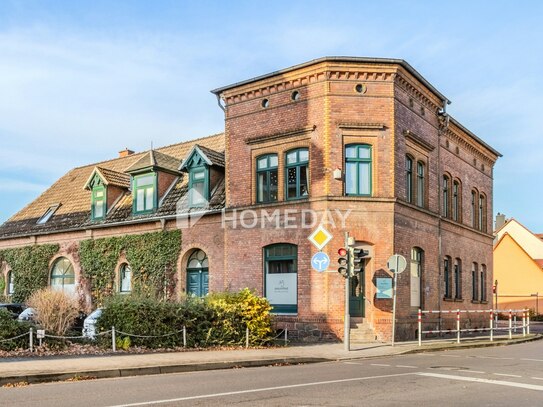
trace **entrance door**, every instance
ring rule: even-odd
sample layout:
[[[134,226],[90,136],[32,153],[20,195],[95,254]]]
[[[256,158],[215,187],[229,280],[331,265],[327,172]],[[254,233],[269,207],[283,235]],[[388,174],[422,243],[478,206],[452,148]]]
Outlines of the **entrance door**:
[[[202,297],[208,294],[208,260],[206,254],[201,250],[195,250],[188,259],[187,270],[187,293],[197,296]]]
[[[349,312],[350,316],[355,317],[365,317],[364,300],[364,273],[362,272],[350,278],[350,287],[349,308]]]

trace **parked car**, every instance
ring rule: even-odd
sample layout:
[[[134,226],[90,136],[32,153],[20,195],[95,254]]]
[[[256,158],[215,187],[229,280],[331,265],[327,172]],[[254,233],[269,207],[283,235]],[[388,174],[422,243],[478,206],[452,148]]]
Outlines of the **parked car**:
[[[34,321],[34,320],[36,313],[34,309],[29,307],[29,308],[24,309],[18,316],[17,319],[20,321],[25,321],[29,322]]]
[[[0,309],[4,309],[11,313],[14,319],[18,319],[16,318],[25,310],[25,306],[23,304],[15,303],[1,303],[0,305]]]
[[[102,308],[98,308],[86,317],[84,321],[83,326],[82,336],[86,337],[86,338],[94,340],[96,337],[96,324],[98,320],[102,314]]]

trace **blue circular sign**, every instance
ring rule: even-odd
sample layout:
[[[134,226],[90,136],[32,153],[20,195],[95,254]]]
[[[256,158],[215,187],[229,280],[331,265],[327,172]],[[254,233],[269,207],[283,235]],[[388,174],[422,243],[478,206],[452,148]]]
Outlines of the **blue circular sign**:
[[[312,256],[311,262],[312,268],[319,272],[323,272],[327,269],[330,264],[330,259],[328,255],[322,252],[317,252],[316,254]]]

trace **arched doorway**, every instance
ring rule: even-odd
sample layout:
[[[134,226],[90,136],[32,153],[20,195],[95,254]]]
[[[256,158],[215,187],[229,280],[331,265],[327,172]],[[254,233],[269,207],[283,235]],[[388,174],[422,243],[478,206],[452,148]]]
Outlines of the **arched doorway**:
[[[201,250],[197,249],[192,252],[187,261],[187,293],[191,295],[202,297],[208,294],[208,259],[206,253]]]

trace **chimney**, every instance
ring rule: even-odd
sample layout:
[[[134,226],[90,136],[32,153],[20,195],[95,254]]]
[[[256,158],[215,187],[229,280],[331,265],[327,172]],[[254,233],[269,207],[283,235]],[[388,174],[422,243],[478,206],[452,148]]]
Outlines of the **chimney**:
[[[134,151],[131,150],[127,148],[126,148],[123,150],[119,151],[119,158],[127,157],[128,156],[134,154]]]
[[[497,230],[502,227],[505,223],[506,219],[505,215],[498,212],[496,216],[495,225],[495,230]]]

